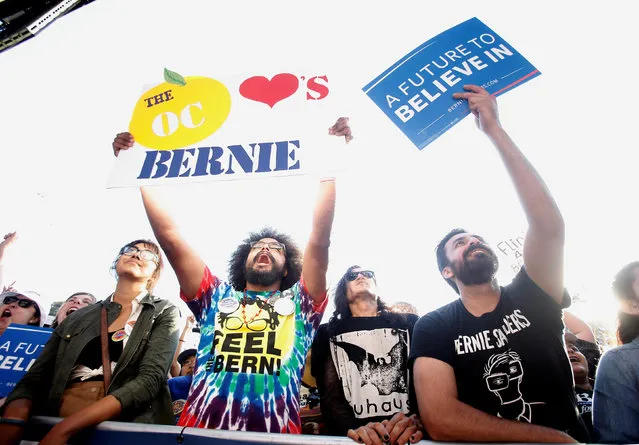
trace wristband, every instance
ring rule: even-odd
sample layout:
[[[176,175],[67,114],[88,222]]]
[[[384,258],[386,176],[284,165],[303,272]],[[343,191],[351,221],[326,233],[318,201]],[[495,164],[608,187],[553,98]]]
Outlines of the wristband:
[[[22,426],[22,427],[27,425],[27,421],[21,419],[13,418],[6,418],[2,417],[1,419],[0,417],[0,424],[7,424],[11,425]]]

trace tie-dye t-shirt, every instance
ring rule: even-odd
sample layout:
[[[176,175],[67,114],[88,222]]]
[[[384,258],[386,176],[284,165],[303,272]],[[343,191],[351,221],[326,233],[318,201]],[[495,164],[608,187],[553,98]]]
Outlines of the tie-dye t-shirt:
[[[327,299],[315,305],[301,279],[291,289],[276,293],[250,291],[246,293],[235,291],[230,284],[221,281],[206,268],[203,280],[195,299],[188,301],[181,295],[200,323],[201,335],[195,372],[189,395],[178,424],[184,426],[218,429],[281,433],[301,433],[299,393],[305,358],[326,307]],[[285,304],[276,304],[277,299],[288,300]],[[282,313],[293,312],[289,315],[279,315],[276,309]]]

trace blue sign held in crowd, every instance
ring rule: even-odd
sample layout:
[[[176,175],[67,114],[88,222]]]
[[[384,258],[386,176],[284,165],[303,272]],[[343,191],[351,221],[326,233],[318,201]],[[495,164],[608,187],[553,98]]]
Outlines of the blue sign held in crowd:
[[[9,395],[19,381],[23,376],[28,371],[42,351],[53,330],[49,328],[45,328],[23,325],[12,324],[8,326],[4,333],[0,338],[0,397],[5,397]]]
[[[472,18],[434,37],[409,53],[364,87],[363,91],[371,98],[420,150],[464,118],[470,111],[466,101],[453,99],[453,93],[463,91],[463,85],[470,84],[480,85],[493,95],[497,96],[541,74],[538,70],[509,44],[477,18]]]

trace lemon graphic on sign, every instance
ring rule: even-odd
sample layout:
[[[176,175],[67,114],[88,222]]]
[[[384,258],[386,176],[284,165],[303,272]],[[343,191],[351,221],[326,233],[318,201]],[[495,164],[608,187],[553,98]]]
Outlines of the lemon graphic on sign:
[[[220,82],[212,78],[197,76],[184,77],[165,68],[164,73],[165,82],[145,92],[137,101],[129,127],[137,142],[146,147],[159,150],[166,150],[184,147],[200,141],[210,136],[222,126],[230,113],[231,99],[228,89]]]

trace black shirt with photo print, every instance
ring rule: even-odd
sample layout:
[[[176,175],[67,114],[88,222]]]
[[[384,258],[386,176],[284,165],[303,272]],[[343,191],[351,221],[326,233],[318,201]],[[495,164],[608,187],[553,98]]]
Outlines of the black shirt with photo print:
[[[320,403],[327,435],[345,436],[349,429],[355,429],[370,422],[380,422],[400,412],[408,415],[418,413],[409,370],[407,365],[412,332],[418,316],[411,314],[399,314],[386,312],[374,317],[352,317],[336,325],[333,332],[328,324],[320,325],[312,346],[312,374],[316,378],[320,397]]]

